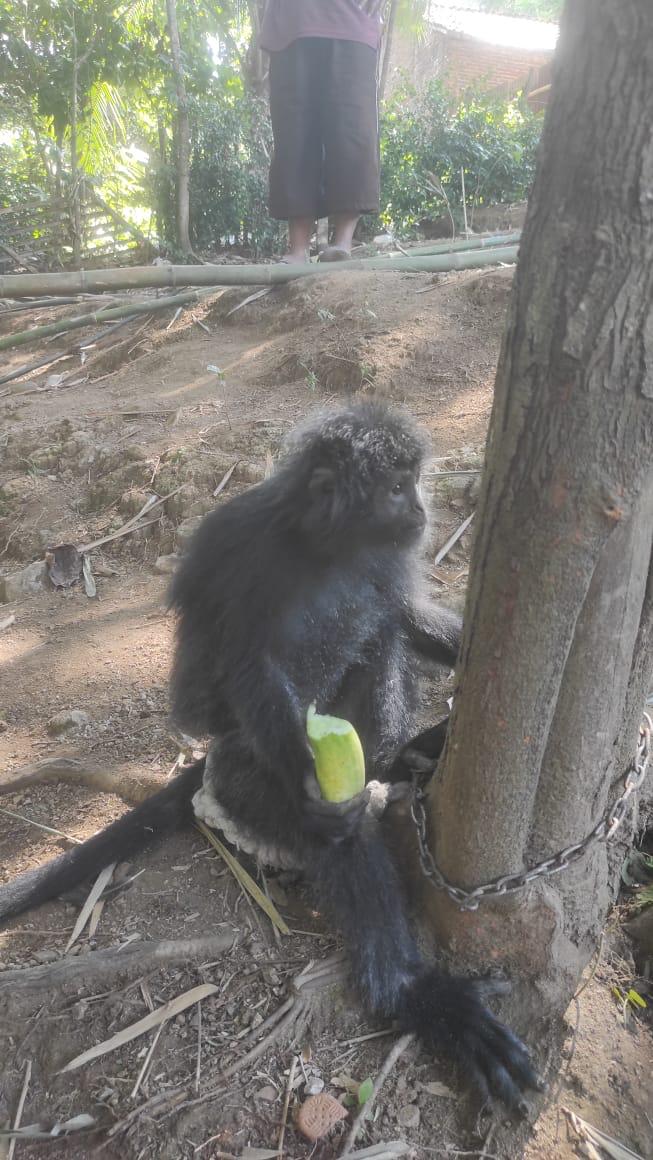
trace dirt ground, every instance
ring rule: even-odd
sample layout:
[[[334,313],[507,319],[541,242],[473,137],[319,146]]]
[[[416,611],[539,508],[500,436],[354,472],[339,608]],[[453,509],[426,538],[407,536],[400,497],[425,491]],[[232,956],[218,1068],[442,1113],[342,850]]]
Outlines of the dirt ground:
[[[469,531],[436,568],[432,557],[473,510],[512,270],[438,276],[332,273],[268,293],[231,314],[249,291],[216,292],[173,319],[170,312],[131,322],[79,355],[98,325],[6,354],[0,374],[60,352],[62,359],[0,387],[0,570],[0,659],[0,778],[5,785],[48,757],[66,758],[105,776],[104,789],[60,779],[3,794],[0,817],[0,859],[5,880],[43,862],[121,814],[132,786],[163,784],[184,744],[167,721],[167,683],[172,625],[164,603],[169,570],[203,512],[263,477],[291,426],[313,407],[345,398],[348,391],[378,392],[406,405],[432,433],[433,455],[426,482],[433,515],[425,561],[436,598],[461,608],[467,576]],[[86,1113],[96,1128],[57,1140],[18,1142],[16,1157],[105,1155],[127,1159],[244,1156],[259,1160],[277,1148],[280,1126],[287,1118],[284,1151],[289,1160],[329,1160],[341,1153],[352,1116],[314,1147],[294,1127],[294,1113],[311,1083],[344,1100],[380,1068],[394,1040],[369,1022],[345,989],[326,989],[292,1045],[282,1035],[227,1081],[221,1073],[257,1042],[263,1022],[286,1002],[289,985],[311,959],[317,965],[339,947],[299,884],[273,875],[265,883],[292,933],[278,936],[200,834],[189,831],[138,860],[130,889],[106,902],[92,937],[85,930],[69,954],[80,967],[107,948],[132,948],[142,940],[227,936],[231,949],[192,961],[134,971],[103,984],[90,971],[78,982],[48,986],[47,972],[61,962],[79,907],[60,900],[14,922],[0,937],[0,971],[30,968],[47,976],[26,995],[0,986],[4,1066],[0,1089],[0,1125],[13,1122],[29,1068],[22,1124],[52,1125]],[[589,1154],[563,1109],[568,1109],[645,1157],[653,1157],[653,1047],[648,1012],[624,1011],[614,994],[638,983],[628,946],[613,915],[600,954],[567,1015],[565,1040],[532,1044],[550,1087],[525,1126],[476,1121],[451,1069],[410,1046],[394,1066],[356,1145],[405,1140],[419,1157],[475,1156],[551,1160]],[[131,530],[89,551],[98,596],[89,598],[81,581],[55,590],[37,563],[26,578],[24,570],[58,544],[89,544],[113,536],[154,497],[166,497]],[[69,1060],[191,988],[207,982],[217,989],[170,1021],[68,1074],[58,1074]],[[0,307],[0,334],[81,312],[81,306],[12,313]],[[283,1111],[295,1052],[299,1048],[288,1114]],[[124,796],[106,792],[107,775]]]

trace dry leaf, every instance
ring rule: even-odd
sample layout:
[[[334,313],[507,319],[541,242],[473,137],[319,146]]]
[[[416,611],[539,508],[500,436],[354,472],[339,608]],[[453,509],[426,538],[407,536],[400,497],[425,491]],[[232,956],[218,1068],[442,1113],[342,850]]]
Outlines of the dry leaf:
[[[68,953],[81,934],[86,924],[90,920],[97,902],[111,879],[117,863],[113,862],[103,869],[96,880],[81,910],[65,949],[64,953]]]
[[[130,1025],[112,1037],[89,1049],[69,1062],[58,1074],[62,1074],[76,1069],[120,1047],[175,1016],[189,1007],[218,991],[218,987],[213,984],[203,984],[193,988],[155,1010],[140,1020]]]
[[[240,884],[251,896],[268,917],[280,933],[287,935],[290,931],[287,925],[272,902],[266,896],[251,876],[203,821],[197,820],[195,824],[223,859]]]
[[[236,468],[241,461],[238,458],[225,473],[220,482],[214,490],[212,494],[215,499],[227,486]]]
[[[344,1090],[356,1097],[360,1086],[360,1082],[354,1079],[346,1073],[342,1073],[331,1078],[331,1085]]]
[[[440,1081],[431,1081],[433,1082],[421,1083],[421,1090],[436,1097],[457,1099],[459,1094]]]
[[[645,1160],[642,1156],[595,1127],[565,1106],[561,1108],[569,1120],[571,1125],[579,1136],[583,1140],[607,1153],[614,1160]]]
[[[92,571],[91,559],[88,553],[84,553],[82,557],[82,570],[85,593],[90,598],[97,596],[97,591],[95,582]]]

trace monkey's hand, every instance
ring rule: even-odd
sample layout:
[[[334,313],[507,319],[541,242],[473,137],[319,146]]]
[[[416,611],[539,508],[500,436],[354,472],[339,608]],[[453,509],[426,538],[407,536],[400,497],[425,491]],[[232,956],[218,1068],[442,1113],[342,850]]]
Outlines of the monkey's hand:
[[[432,774],[435,770],[444,746],[449,721],[448,717],[436,725],[425,730],[403,746],[395,758],[386,776],[388,780],[392,782],[408,780],[415,774]]]
[[[354,835],[357,831],[365,814],[370,795],[370,789],[366,786],[362,792],[341,803],[328,802],[323,798],[313,769],[305,773],[303,782],[304,794],[303,816],[306,828],[309,832],[330,842],[339,842]]]

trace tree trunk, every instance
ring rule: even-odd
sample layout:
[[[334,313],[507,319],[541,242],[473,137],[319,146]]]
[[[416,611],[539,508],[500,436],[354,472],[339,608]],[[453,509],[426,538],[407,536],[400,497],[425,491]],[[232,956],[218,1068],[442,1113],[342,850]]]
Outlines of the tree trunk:
[[[259,97],[264,96],[269,70],[269,56],[259,48],[259,39],[261,26],[265,5],[264,0],[248,0],[248,6],[251,28],[251,38],[245,56],[243,74],[247,90]]]
[[[460,675],[449,738],[438,781],[429,798],[429,823],[439,866],[449,880],[466,888],[526,867],[585,837],[617,794],[637,740],[637,728],[653,668],[653,139],[649,114],[653,106],[653,6],[640,0],[569,0],[562,21],[552,99],[546,120],[499,366],[487,448],[487,465],[472,557]],[[437,928],[462,957],[482,965],[498,959],[529,983],[525,1007],[534,982],[550,1010],[563,1010],[595,945],[614,887],[606,845],[595,844],[580,862],[505,899],[483,903],[477,912],[459,912],[443,893],[427,888],[428,905]]]
[[[176,0],[166,0],[167,19],[171,46],[171,56],[177,96],[176,153],[177,195],[177,241],[183,253],[193,255],[189,233],[189,194],[190,172],[190,125],[184,68],[177,16]]]
[[[74,269],[79,269],[81,264],[82,240],[81,193],[81,183],[78,160],[78,137],[79,65],[77,40],[75,28],[74,10],[72,10],[72,36],[73,58],[70,134],[70,191],[72,250],[72,261]]]
[[[386,13],[380,49],[380,62],[378,88],[378,98],[379,102],[383,100],[386,88],[396,20],[398,0],[390,0]]]

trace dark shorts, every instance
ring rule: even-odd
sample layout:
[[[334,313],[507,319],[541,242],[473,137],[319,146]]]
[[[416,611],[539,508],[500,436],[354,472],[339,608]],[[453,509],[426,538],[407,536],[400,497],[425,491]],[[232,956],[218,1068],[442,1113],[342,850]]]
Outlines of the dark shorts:
[[[376,69],[378,53],[367,45],[351,41],[322,38],[303,38],[295,41],[282,51],[270,55],[270,103],[274,142],[274,154],[270,171],[270,213],[274,218],[286,220],[297,217],[319,218],[336,214],[377,212],[379,207],[379,161]]]

